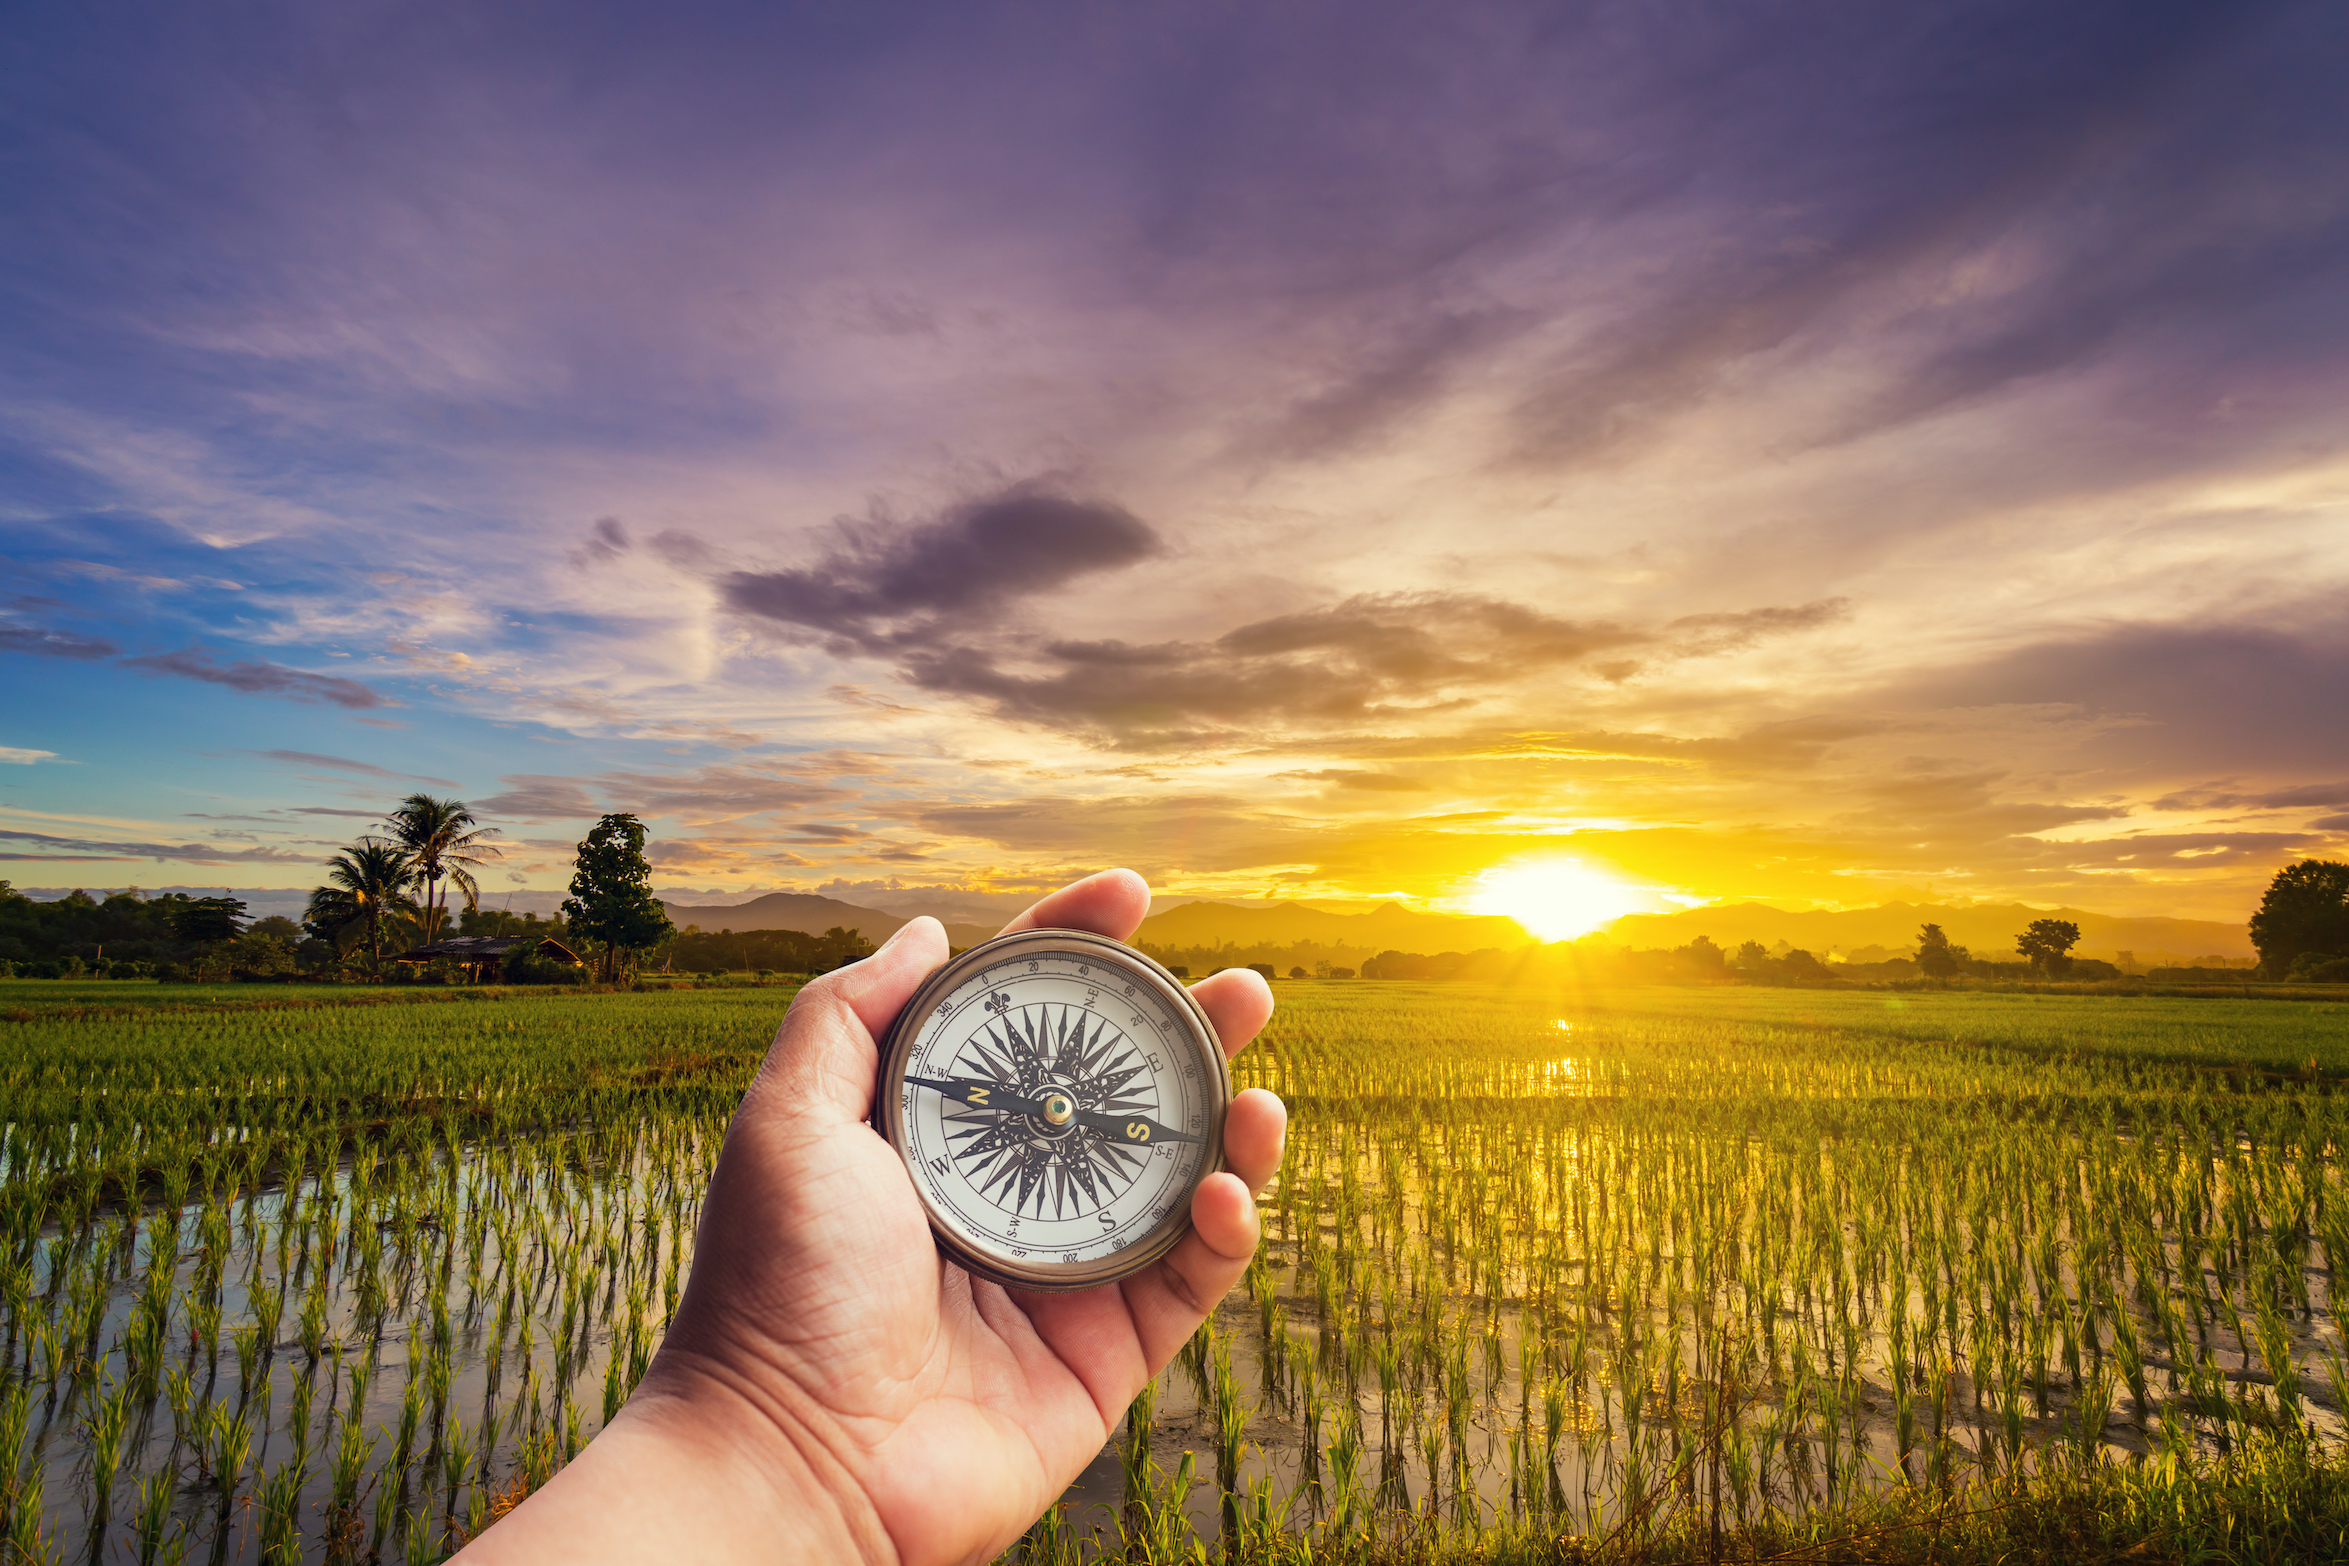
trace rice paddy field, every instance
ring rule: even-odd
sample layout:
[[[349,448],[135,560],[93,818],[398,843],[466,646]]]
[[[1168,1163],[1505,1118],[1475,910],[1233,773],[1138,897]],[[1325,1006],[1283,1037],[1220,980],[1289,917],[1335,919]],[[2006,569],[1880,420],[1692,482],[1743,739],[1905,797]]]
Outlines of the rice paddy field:
[[[2334,1558],[2310,1530],[2333,1526],[2349,1375],[2330,1259],[2349,1255],[2349,1202],[2339,1197],[2349,1006],[2330,1002],[1738,989],[1557,992],[1355,981],[1279,985],[1280,1013],[1235,1076],[1288,1099],[1293,1129],[1257,1265],[1015,1555],[1028,1559],[1831,1558],[1900,1559],[1893,1533],[1932,1520],[1939,1560],[2031,1498],[2064,1497],[2145,1558]],[[786,985],[597,993],[33,984],[0,984],[0,1557],[12,1561],[438,1561],[591,1440],[641,1375],[683,1284],[701,1194],[727,1119],[793,991]]]

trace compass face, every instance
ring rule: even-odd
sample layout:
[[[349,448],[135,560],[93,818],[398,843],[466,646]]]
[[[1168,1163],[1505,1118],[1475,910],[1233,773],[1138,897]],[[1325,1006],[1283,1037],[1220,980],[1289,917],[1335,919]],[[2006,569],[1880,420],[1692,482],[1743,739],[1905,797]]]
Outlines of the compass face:
[[[1230,1078],[1212,1028],[1180,983],[1153,961],[1124,945],[1086,932],[1047,929],[1001,937],[966,952],[933,975],[901,1013],[883,1050],[875,1120],[903,1157],[943,1249],[973,1271],[1026,1288],[1082,1288],[1116,1280],[1158,1259],[1188,1231],[1191,1194],[1204,1175],[1218,1169]]]

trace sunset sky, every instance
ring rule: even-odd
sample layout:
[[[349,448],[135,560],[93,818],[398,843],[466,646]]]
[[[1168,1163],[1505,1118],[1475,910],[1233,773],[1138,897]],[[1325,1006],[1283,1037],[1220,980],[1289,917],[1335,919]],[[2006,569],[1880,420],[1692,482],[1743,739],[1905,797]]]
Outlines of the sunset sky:
[[[310,886],[322,855],[411,789],[462,795],[515,845],[488,888],[555,889],[596,813],[643,813],[664,888],[869,891],[875,882],[1017,890],[1123,862],[1171,892],[1410,897],[1452,907],[1527,860],[1571,859],[1655,908],[1719,897],[1850,906],[1925,893],[2240,920],[2281,863],[2349,852],[2349,9],[2317,4],[1366,5],[33,7],[12,17],[0,77],[0,875],[20,886]]]

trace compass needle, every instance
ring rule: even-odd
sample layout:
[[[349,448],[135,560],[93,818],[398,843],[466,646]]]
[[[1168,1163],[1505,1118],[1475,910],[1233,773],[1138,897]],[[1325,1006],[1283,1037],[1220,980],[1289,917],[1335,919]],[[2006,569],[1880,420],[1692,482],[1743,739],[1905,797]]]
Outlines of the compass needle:
[[[884,1042],[874,1122],[904,1160],[940,1248],[951,1260],[983,1276],[1024,1288],[1082,1288],[1115,1281],[1161,1258],[1189,1231],[1190,1192],[1221,1166],[1221,1125],[1231,1094],[1230,1076],[1212,1025],[1182,985],[1151,959],[1105,937],[1069,930],[1033,930],[999,938],[964,953],[933,974],[901,1011]]]

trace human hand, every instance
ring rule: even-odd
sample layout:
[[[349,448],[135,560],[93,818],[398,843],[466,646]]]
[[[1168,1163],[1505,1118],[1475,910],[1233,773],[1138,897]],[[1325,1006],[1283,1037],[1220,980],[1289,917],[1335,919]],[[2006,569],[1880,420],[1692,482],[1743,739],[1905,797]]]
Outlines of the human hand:
[[[1168,1362],[1242,1273],[1260,1235],[1253,1198],[1277,1170],[1286,1115],[1277,1097],[1257,1089],[1238,1094],[1225,1121],[1226,1172],[1208,1176],[1192,1199],[1193,1231],[1165,1258],[1119,1284],[1072,1294],[1029,1294],[977,1279],[939,1257],[901,1159],[867,1124],[882,1034],[914,990],[948,955],[942,927],[925,917],[906,925],[874,956],[802,989],[732,1123],[703,1211],[692,1271],[669,1334],[628,1408],[574,1463],[465,1553],[472,1559],[843,1556],[914,1563],[984,1560],[1006,1548],[1099,1451],[1137,1391]],[[1048,896],[1004,928],[1067,927],[1129,937],[1148,910],[1148,887],[1130,871],[1109,871]],[[1255,973],[1233,969],[1192,987],[1229,1054],[1251,1041],[1272,1012],[1271,991]]]

